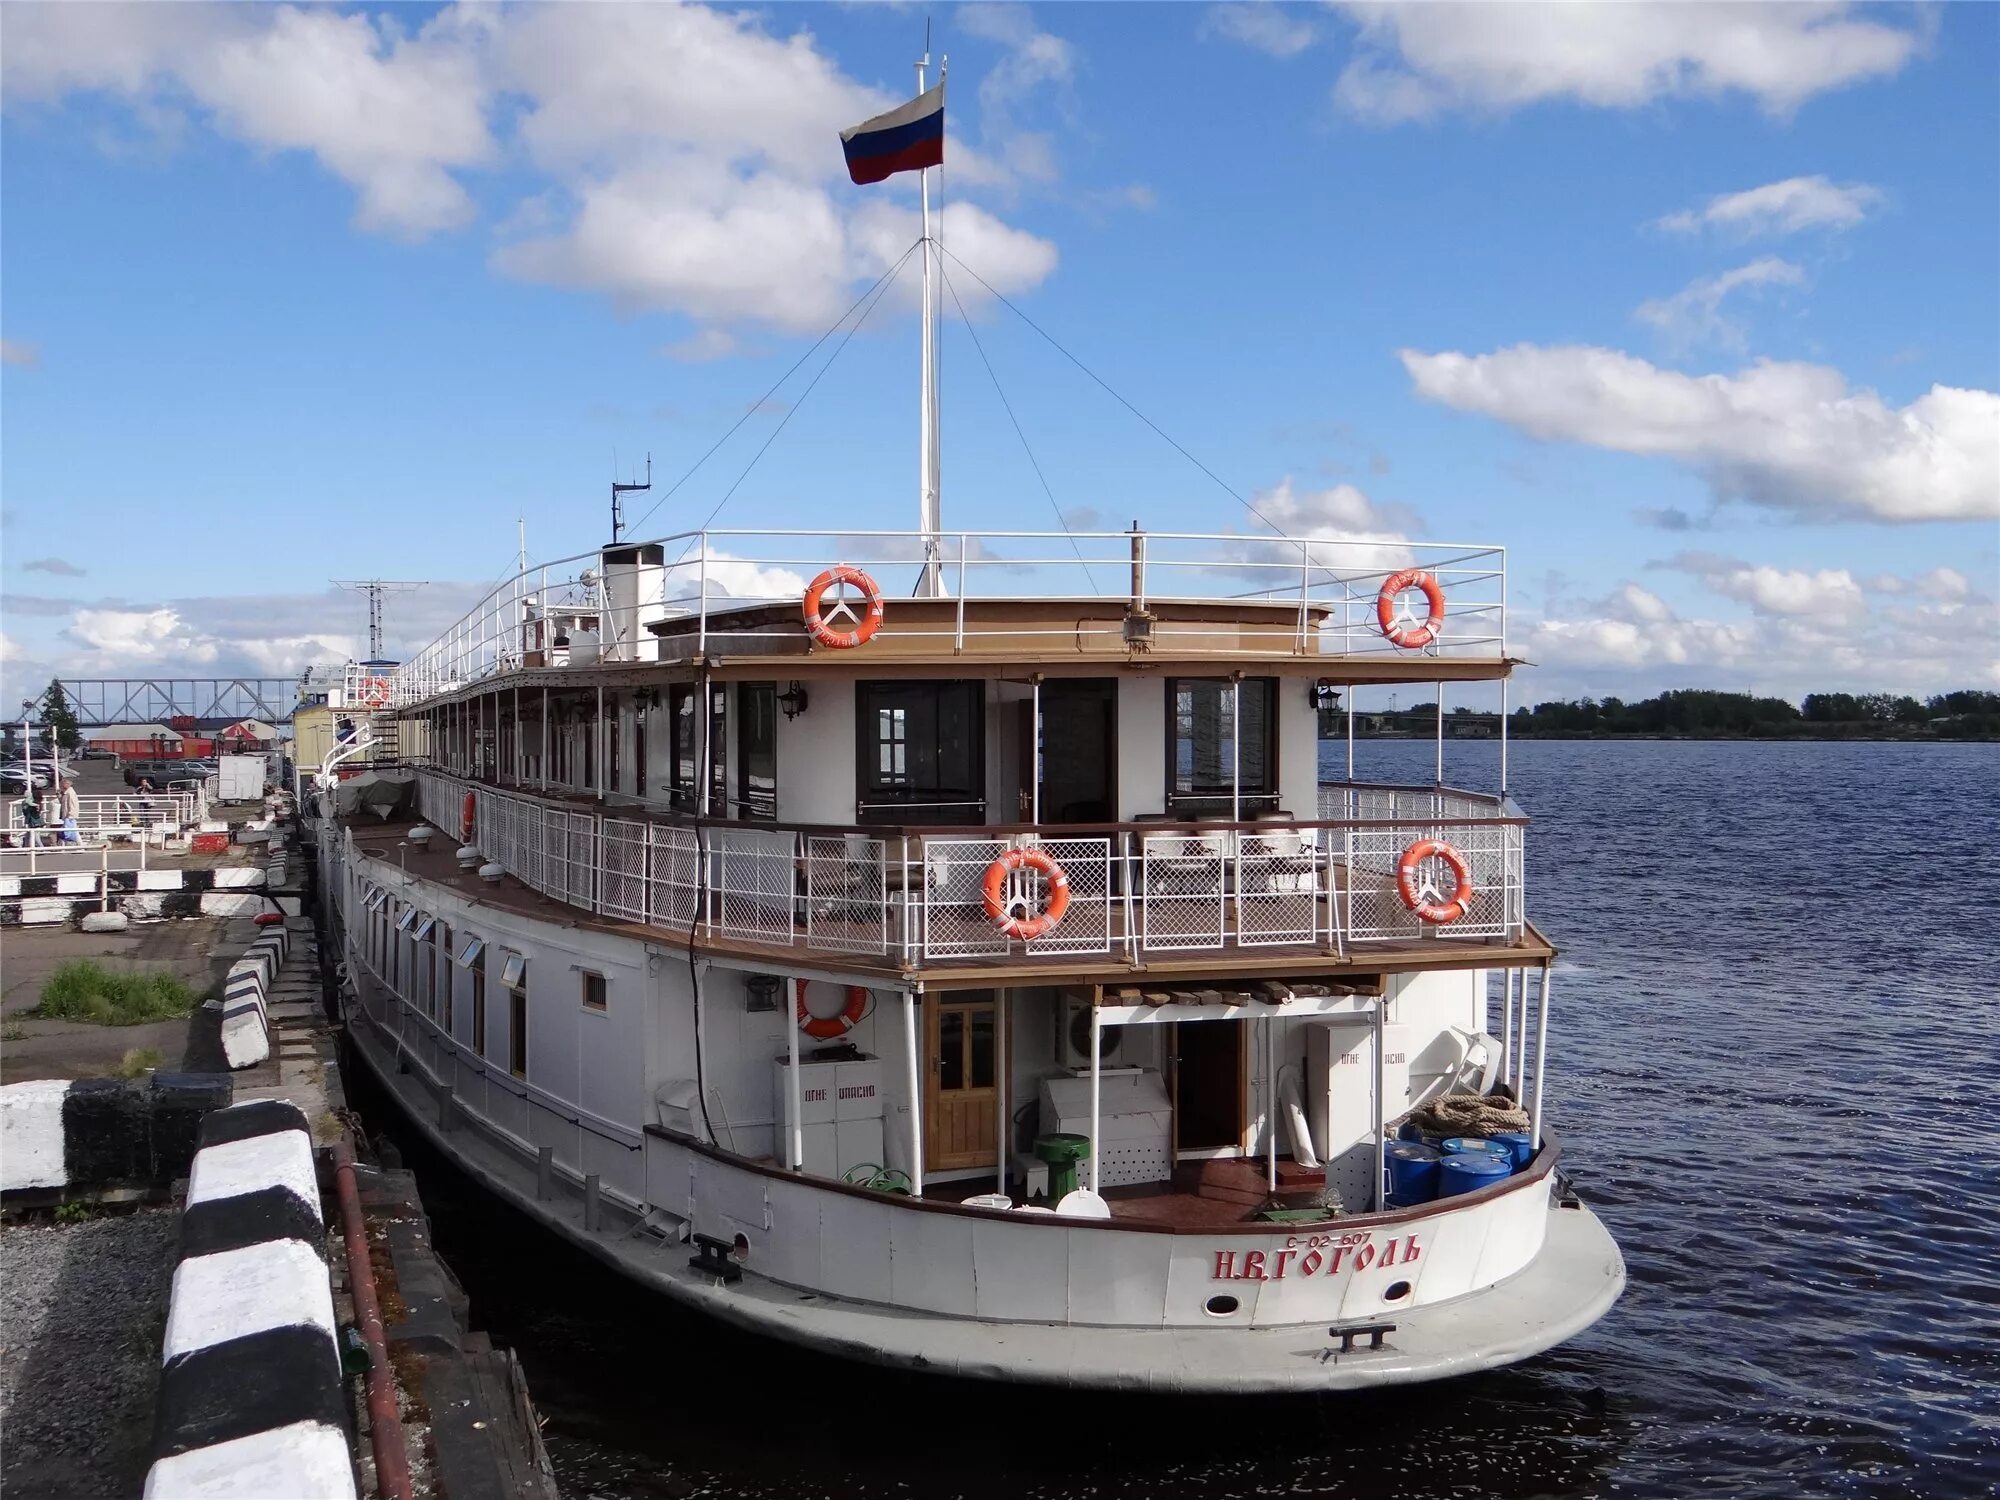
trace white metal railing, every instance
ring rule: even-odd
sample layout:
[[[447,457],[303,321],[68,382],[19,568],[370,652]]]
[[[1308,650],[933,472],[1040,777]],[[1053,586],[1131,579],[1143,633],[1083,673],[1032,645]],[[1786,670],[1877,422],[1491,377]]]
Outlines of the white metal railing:
[[[419,815],[456,833],[466,790],[474,796],[476,846],[524,884],[557,900],[612,917],[726,940],[923,962],[1009,955],[1155,954],[1299,946],[1340,953],[1372,943],[1519,938],[1525,925],[1524,817],[1506,800],[1459,791],[1346,785],[1322,788],[1322,820],[1290,824],[1169,824],[1049,833],[793,829],[771,824],[695,824],[610,815],[420,770]],[[1055,928],[1023,943],[1005,937],[984,909],[983,877],[1001,853],[1032,846],[1054,858],[1069,879],[1069,908]],[[1397,867],[1406,850],[1425,838],[1449,844],[1467,864],[1472,890],[1464,915],[1440,925],[1422,921],[1398,894]]]
[[[187,790],[152,793],[98,794],[78,797],[77,830],[81,836],[97,836],[114,829],[138,832],[158,829],[177,830],[197,823],[206,816],[208,799],[198,783],[190,783]],[[42,798],[16,798],[6,805],[6,829],[11,839],[18,842],[30,832],[24,814],[31,802],[46,808],[45,818],[59,805],[53,796]],[[63,831],[60,818],[46,820],[38,832],[44,843],[59,839]]]
[[[499,584],[447,631],[396,670],[388,697],[399,707],[520,667],[658,659],[648,624],[682,620],[694,652],[770,633],[729,613],[751,605],[799,605],[810,580],[838,561],[859,565],[875,578],[889,607],[877,639],[922,639],[961,649],[984,628],[1019,642],[1034,629],[1017,620],[983,626],[966,618],[967,602],[998,599],[1112,600],[1140,609],[1165,601],[1233,606],[1225,647],[1215,621],[1152,623],[1154,649],[1239,653],[1253,649],[1332,657],[1407,653],[1498,658],[1506,654],[1506,553],[1498,546],[1222,533],[965,531],[935,534],[940,598],[949,608],[904,616],[897,605],[917,594],[926,564],[923,532],[705,530],[624,545],[661,561],[611,566],[595,551],[536,565]],[[1420,647],[1398,646],[1380,626],[1377,601],[1391,576],[1414,567],[1436,581],[1446,606],[1433,640]],[[1107,648],[1124,641],[1124,617],[1101,614],[1051,630],[1070,650],[1097,636]],[[558,623],[594,617],[599,627],[556,646]],[[1429,614],[1422,594],[1398,595],[1398,620],[1413,601],[1419,620]]]

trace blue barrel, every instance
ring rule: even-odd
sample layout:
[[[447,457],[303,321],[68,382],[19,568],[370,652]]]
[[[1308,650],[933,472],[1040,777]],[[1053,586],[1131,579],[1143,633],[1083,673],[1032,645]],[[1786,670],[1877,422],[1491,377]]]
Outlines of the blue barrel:
[[[1420,1142],[1398,1141],[1385,1148],[1385,1160],[1389,1183],[1388,1204],[1401,1207],[1432,1201],[1438,1195],[1441,1152]]]
[[[1507,1147],[1510,1153],[1514,1169],[1518,1172],[1527,1166],[1535,1154],[1532,1136],[1526,1132],[1501,1132],[1494,1135],[1491,1140]]]
[[[1443,1156],[1439,1164],[1440,1175],[1438,1197],[1443,1198],[1474,1192],[1498,1182],[1512,1175],[1512,1166],[1510,1157],[1484,1152],[1461,1152]]]
[[[1453,1137],[1442,1142],[1442,1151],[1447,1155],[1482,1153],[1497,1156],[1508,1161],[1512,1166],[1512,1154],[1509,1147],[1499,1141],[1476,1137]]]

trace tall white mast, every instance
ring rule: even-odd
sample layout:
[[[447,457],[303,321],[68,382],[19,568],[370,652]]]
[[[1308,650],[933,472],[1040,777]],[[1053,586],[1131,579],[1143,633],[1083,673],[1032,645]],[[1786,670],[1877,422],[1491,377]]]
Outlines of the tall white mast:
[[[943,594],[941,571],[941,462],[936,325],[942,266],[936,263],[937,243],[933,236],[929,168],[920,170],[922,217],[922,284],[920,426],[920,527],[924,536],[925,561],[921,592],[934,598]],[[919,97],[926,91],[929,56],[927,27],[926,55],[915,65]],[[948,63],[940,60],[940,81],[942,85]]]

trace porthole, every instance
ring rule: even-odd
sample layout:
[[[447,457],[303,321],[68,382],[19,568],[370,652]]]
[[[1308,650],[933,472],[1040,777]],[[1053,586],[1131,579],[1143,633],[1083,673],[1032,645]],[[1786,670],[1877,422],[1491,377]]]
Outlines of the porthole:
[[[1236,1297],[1228,1294],[1219,1294],[1209,1298],[1204,1304],[1204,1310],[1208,1315],[1219,1318],[1231,1316],[1239,1310],[1240,1304]]]
[[[1412,1284],[1407,1281],[1400,1280],[1391,1284],[1384,1292],[1384,1300],[1390,1302],[1399,1301],[1409,1296],[1412,1290]]]
[[[751,1244],[746,1235],[739,1233],[734,1236],[732,1247],[733,1257],[739,1262],[747,1262],[751,1254]]]

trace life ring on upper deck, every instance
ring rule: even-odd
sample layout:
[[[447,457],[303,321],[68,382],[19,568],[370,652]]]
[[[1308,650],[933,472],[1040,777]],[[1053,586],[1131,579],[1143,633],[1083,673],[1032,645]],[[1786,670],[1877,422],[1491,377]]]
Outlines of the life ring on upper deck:
[[[1408,846],[1398,859],[1396,873],[1397,895],[1420,921],[1438,925],[1454,922],[1465,916],[1477,891],[1466,859],[1454,846],[1437,839],[1419,839]],[[1449,901],[1425,901],[1418,885],[1418,871],[1423,862],[1432,857],[1442,859],[1454,872],[1456,885]]]
[[[1039,849],[1009,849],[992,862],[985,873],[982,890],[984,911],[1004,935],[1026,942],[1044,935],[1059,925],[1071,899],[1067,874],[1053,857]],[[1028,896],[1018,892],[1010,898],[1006,888],[1011,872],[1026,869],[1043,876],[1048,888],[1046,904],[1039,913],[1033,912]]]
[[[831,649],[850,649],[866,643],[878,630],[884,615],[883,598],[878,585],[864,570],[839,563],[823,571],[808,586],[803,599],[803,615],[806,626],[814,640]],[[860,590],[865,605],[858,614],[855,605],[842,592],[824,612],[825,594],[836,585],[852,584]],[[843,614],[852,622],[852,629],[837,630],[832,627],[833,617]]]
[[[1376,611],[1380,630],[1393,644],[1408,649],[1419,649],[1430,646],[1438,639],[1446,613],[1446,604],[1442,588],[1434,575],[1428,571],[1412,568],[1392,574],[1385,582],[1378,595]],[[1399,613],[1401,595],[1412,587],[1424,592],[1428,608],[1427,618],[1422,623]]]
[[[461,843],[468,845],[473,843],[476,825],[476,794],[468,790],[462,802],[461,821]]]
[[[869,992],[864,986],[847,987],[846,1002],[841,1012],[829,1017],[814,1016],[806,1004],[806,979],[795,979],[795,1006],[797,1023],[801,1031],[814,1038],[824,1040],[838,1038],[850,1030],[866,1014]]]

